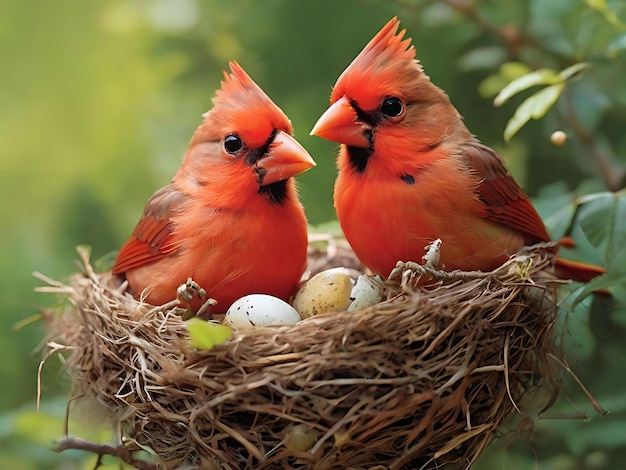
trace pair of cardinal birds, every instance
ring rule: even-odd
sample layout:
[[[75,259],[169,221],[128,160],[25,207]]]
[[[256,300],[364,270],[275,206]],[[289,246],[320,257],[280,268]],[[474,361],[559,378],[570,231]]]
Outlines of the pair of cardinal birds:
[[[374,272],[387,277],[398,261],[420,261],[429,243],[441,238],[440,265],[448,270],[493,270],[526,245],[551,240],[539,215],[505,166],[500,156],[474,138],[444,91],[432,84],[415,57],[415,51],[396,17],[387,23],[339,77],[331,93],[330,104],[310,133],[340,143],[334,202],[340,226],[358,258]],[[267,293],[287,300],[298,285],[307,263],[307,220],[296,190],[294,176],[316,165],[313,159],[292,136],[292,126],[286,115],[234,61],[213,101],[214,107],[205,114],[171,183],[153,193],[132,235],[118,254],[112,273],[126,277],[131,293],[157,306],[175,299],[177,287],[192,277],[217,302],[217,310],[225,311],[235,299],[250,293]],[[600,268],[558,258],[556,267],[558,275],[584,282],[605,271]],[[198,309],[198,299],[191,304]]]

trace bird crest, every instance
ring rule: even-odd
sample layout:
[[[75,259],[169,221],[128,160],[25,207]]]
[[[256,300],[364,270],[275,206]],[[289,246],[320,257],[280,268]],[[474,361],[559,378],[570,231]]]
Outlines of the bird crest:
[[[355,85],[360,88],[375,86],[380,89],[387,89],[394,84],[412,82],[418,74],[422,74],[422,68],[416,58],[415,48],[411,44],[411,38],[403,38],[406,32],[405,28],[399,31],[400,21],[395,17],[385,24],[385,25],[365,47],[340,76],[331,96],[331,101],[335,101],[345,94],[345,87],[354,89]],[[376,77],[376,81],[371,80],[372,75]],[[374,92],[374,96],[379,94]]]
[[[248,107],[251,103],[247,100],[251,98],[255,104],[267,105],[269,103],[273,108],[275,105],[263,91],[250,77],[236,61],[229,62],[230,72],[224,71],[224,80],[220,82],[221,88],[216,93],[216,97],[212,100],[215,107],[229,105],[230,106],[245,102]]]
[[[224,71],[224,78],[221,82],[221,89],[216,91],[216,95],[212,100],[214,107],[203,115],[205,125],[225,131],[224,124],[228,123],[227,127],[233,127],[232,131],[236,131],[235,127],[240,128],[245,128],[247,133],[251,135],[269,134],[262,137],[266,140],[273,129],[283,129],[290,133],[292,129],[290,121],[284,113],[250,77],[236,61],[229,62],[230,72]],[[252,144],[256,142],[248,142]]]

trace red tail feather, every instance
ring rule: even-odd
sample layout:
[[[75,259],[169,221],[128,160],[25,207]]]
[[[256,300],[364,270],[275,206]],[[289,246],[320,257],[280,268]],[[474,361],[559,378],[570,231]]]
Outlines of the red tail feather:
[[[598,276],[607,272],[605,269],[599,266],[593,265],[561,258],[557,258],[556,263],[556,272],[559,277],[563,279],[569,279],[580,282],[588,282]]]

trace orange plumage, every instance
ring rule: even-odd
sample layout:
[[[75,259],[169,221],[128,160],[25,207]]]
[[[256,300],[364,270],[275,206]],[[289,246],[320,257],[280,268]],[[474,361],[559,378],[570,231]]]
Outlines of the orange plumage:
[[[230,63],[230,70],[213,100],[214,107],[204,115],[204,121],[195,132],[180,167],[170,184],[156,191],[147,203],[143,215],[130,238],[118,254],[112,273],[125,276],[134,295],[143,295],[149,303],[159,305],[176,298],[176,288],[190,277],[206,290],[208,296],[218,301],[217,311],[225,311],[234,300],[248,293],[266,293],[285,299],[293,292],[306,266],[307,246],[307,222],[303,208],[299,201],[293,176],[315,166],[314,161],[302,146],[291,136],[292,126],[288,118],[252,80],[237,63]],[[191,305],[198,309],[199,299]]]
[[[448,270],[492,270],[526,245],[549,240],[544,224],[528,198],[509,173],[502,159],[496,152],[480,143],[469,131],[444,91],[432,84],[415,57],[415,51],[395,17],[371,40],[337,80],[330,98],[331,106],[319,119],[311,133],[341,143],[334,197],[338,219],[347,239],[362,262],[375,272],[387,276],[399,260],[419,261],[425,252],[425,246],[439,237],[442,241],[440,263]],[[572,279],[587,280],[605,271],[600,268],[560,259],[558,263]]]

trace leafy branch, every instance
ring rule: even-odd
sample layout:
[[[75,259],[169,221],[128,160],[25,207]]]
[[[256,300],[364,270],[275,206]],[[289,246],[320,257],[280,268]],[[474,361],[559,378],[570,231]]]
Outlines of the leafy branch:
[[[543,118],[546,114],[565,93],[566,108],[564,118],[572,133],[589,155],[592,163],[608,189],[615,192],[624,186],[625,170],[615,166],[609,157],[599,144],[596,137],[582,122],[576,113],[572,104],[570,95],[565,92],[567,82],[581,74],[589,66],[584,62],[578,62],[560,71],[547,68],[543,68],[523,74],[515,78],[499,92],[494,101],[494,106],[501,106],[513,96],[532,87],[543,85],[543,87],[524,100],[516,109],[506,126],[504,133],[505,142],[511,140],[530,120]],[[528,35],[519,27],[509,24],[499,26],[487,20],[481,13],[473,0],[445,0],[445,5],[462,14],[478,26],[483,31],[500,39],[507,49],[511,58],[515,59],[522,48],[528,47],[554,56],[555,52],[551,51]],[[608,6],[606,0],[586,0],[584,5],[598,14],[620,34],[610,42],[606,49],[607,56],[615,56],[615,50],[623,41],[626,48],[626,40],[622,41],[625,36],[626,26]]]
[[[608,189],[612,191],[616,191],[624,187],[624,178],[626,173],[624,168],[617,168],[597,143],[596,138],[583,124],[574,110],[571,95],[566,93],[565,96],[565,103],[567,110],[564,114],[565,121],[582,145],[588,152],[594,165],[597,169]]]
[[[563,93],[567,81],[577,75],[588,66],[584,63],[577,63],[559,72],[545,68],[531,72],[515,79],[501,90],[494,100],[494,106],[500,106],[507,102],[510,98],[519,93],[534,86],[541,85],[547,85],[529,97],[517,108],[513,116],[508,122],[504,132],[504,137],[507,142],[531,119],[539,119],[543,117]]]

